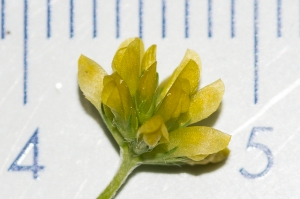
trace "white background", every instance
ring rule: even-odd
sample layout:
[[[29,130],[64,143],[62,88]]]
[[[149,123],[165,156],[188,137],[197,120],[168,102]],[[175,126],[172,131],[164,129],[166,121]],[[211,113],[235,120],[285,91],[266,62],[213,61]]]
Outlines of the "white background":
[[[208,119],[198,125],[210,125],[233,136],[230,144],[231,154],[226,162],[214,165],[173,167],[153,166],[143,166],[135,170],[118,194],[116,198],[157,198],[168,199],[179,198],[300,198],[300,175],[299,171],[300,133],[299,117],[300,111],[299,0],[282,1],[282,36],[277,38],[277,0],[258,0],[258,91],[258,102],[254,105],[254,1],[235,1],[235,38],[230,37],[231,0],[212,0],[212,37],[208,39],[208,1],[189,0],[189,38],[185,38],[185,0],[166,0],[166,37],[162,39],[162,0],[143,0],[143,37],[146,47],[157,43],[158,72],[161,80],[168,76],[178,65],[187,48],[197,51],[202,59],[201,87],[221,78],[225,82],[226,89],[221,108]],[[96,198],[111,180],[119,165],[118,147],[104,125],[95,108],[84,98],[77,85],[77,60],[82,53],[98,62],[107,72],[111,72],[110,64],[118,45],[126,38],[139,35],[139,8],[137,0],[120,0],[120,38],[116,38],[116,1],[97,1],[97,37],[93,38],[93,26],[92,1],[74,0],[74,37],[70,39],[70,0],[51,0],[51,37],[47,39],[47,23],[46,0],[42,1],[28,0],[28,103],[23,105],[24,1],[6,0],[5,13],[5,31],[10,31],[0,42],[0,198],[11,199],[66,198],[75,199]],[[33,179],[32,172],[8,172],[9,167],[37,128],[39,128],[39,165],[45,166],[44,171],[39,172],[39,179]],[[269,133],[259,133],[253,141],[263,144],[271,150],[274,160],[274,164],[265,176],[254,179],[247,179],[238,171],[242,168],[254,174],[265,170],[268,161],[265,154],[259,148],[246,150],[249,137],[253,127],[272,127],[273,131]],[[21,164],[26,165],[32,164],[32,150]]]

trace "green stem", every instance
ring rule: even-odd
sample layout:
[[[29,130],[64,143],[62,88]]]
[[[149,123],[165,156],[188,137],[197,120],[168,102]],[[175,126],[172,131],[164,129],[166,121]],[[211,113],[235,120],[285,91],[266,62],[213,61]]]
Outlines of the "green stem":
[[[136,167],[140,165],[139,160],[138,158],[133,158],[129,151],[127,147],[123,147],[125,148],[121,149],[121,164],[119,168],[113,179],[110,183],[105,189],[98,197],[97,199],[109,199],[113,198],[117,191],[122,185],[128,176]]]

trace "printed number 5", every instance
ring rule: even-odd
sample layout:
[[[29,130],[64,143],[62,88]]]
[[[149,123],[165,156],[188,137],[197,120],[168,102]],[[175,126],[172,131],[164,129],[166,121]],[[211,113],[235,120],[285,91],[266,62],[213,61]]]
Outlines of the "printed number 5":
[[[253,179],[264,176],[271,168],[273,164],[273,156],[269,148],[262,144],[254,142],[254,138],[258,133],[265,132],[271,132],[273,129],[270,127],[254,127],[251,132],[247,146],[247,148],[256,148],[263,151],[267,157],[268,161],[268,163],[265,169],[261,172],[257,174],[252,174],[246,171],[244,168],[240,169],[240,173],[246,178]]]

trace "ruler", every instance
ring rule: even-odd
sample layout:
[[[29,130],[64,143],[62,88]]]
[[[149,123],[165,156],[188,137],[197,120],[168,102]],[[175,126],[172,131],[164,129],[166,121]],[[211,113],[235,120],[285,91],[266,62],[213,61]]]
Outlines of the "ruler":
[[[298,122],[300,113],[300,4],[298,0],[253,0],[249,1],[227,0],[208,0],[204,1],[188,0],[117,0],[111,1],[89,0],[72,0],[66,1],[52,0],[38,1],[30,0],[16,1],[0,0],[0,179],[0,198],[16,199],[27,198],[96,198],[111,180],[119,165],[118,147],[109,133],[96,110],[83,96],[77,85],[77,61],[81,53],[97,61],[108,73],[112,71],[110,67],[113,56],[119,44],[126,38],[135,36],[143,38],[146,47],[157,43],[158,71],[162,80],[172,73],[181,60],[187,48],[197,51],[202,60],[201,88],[220,78],[225,82],[226,89],[222,104],[218,111],[198,125],[212,126],[233,136],[230,145],[231,153],[227,161],[219,164],[202,166],[165,167],[161,166],[142,166],[135,171],[118,194],[118,198],[299,198],[300,163],[299,158],[300,127]]]

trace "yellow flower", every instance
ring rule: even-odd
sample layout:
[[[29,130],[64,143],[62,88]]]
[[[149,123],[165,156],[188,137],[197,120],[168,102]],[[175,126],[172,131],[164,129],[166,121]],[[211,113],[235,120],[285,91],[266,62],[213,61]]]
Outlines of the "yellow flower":
[[[110,131],[121,148],[122,156],[128,159],[127,164],[137,165],[144,164],[202,164],[221,161],[228,156],[229,152],[227,148],[231,137],[227,134],[210,127],[198,126],[187,126],[209,117],[220,105],[224,91],[224,85],[221,79],[199,90],[199,83],[201,71],[201,62],[197,53],[191,49],[187,51],[182,61],[170,77],[158,86],[158,75],[156,71],[157,64],[156,59],[156,46],[152,45],[145,52],[142,40],[138,38],[131,38],[126,40],[121,44],[114,57],[112,63],[113,74],[108,76],[101,66],[83,55],[79,58],[78,67],[78,77],[79,85],[85,96],[97,108]]]
[[[167,143],[169,142],[169,138],[168,131],[161,116],[157,115],[155,115],[150,119],[145,122],[139,129],[137,133],[137,137],[143,137],[143,141],[151,148],[155,147],[158,143],[158,142],[163,143]]]

